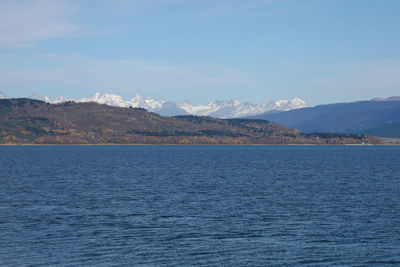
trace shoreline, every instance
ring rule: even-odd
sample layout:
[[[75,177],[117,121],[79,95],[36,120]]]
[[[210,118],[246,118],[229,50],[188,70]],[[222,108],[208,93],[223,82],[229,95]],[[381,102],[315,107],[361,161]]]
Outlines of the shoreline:
[[[124,144],[104,143],[99,144],[0,144],[0,147],[13,146],[358,146],[362,147],[373,146],[400,146],[400,143],[396,143],[390,144],[391,143],[377,144]]]

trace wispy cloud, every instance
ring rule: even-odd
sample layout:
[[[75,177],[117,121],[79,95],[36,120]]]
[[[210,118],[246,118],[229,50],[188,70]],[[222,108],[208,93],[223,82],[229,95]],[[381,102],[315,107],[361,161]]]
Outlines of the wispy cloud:
[[[74,11],[71,5],[67,5],[65,1],[53,0],[16,1],[7,0],[3,0],[0,4],[0,47],[7,47],[30,46],[37,41],[58,38],[73,37],[80,31],[82,26],[73,21],[73,15]]]
[[[161,7],[171,6],[175,5],[180,8],[185,7],[191,7],[190,16],[197,14],[209,16],[214,16],[227,15],[250,10],[255,10],[263,6],[287,0],[180,0],[116,0],[112,1],[106,0],[89,0],[85,1],[67,0],[23,0],[19,1],[7,0],[0,1],[0,47],[21,47],[34,46],[36,42],[46,40],[65,38],[85,37],[108,31],[100,22],[103,19],[117,18],[133,16],[144,14],[150,10]]]
[[[0,87],[5,88],[17,88],[21,86],[32,86],[36,88],[48,88],[54,86],[54,95],[67,94],[74,96],[82,89],[92,92],[103,90],[115,92],[129,97],[136,92],[146,95],[156,95],[170,99],[178,99],[192,91],[202,91],[205,95],[218,96],[218,88],[233,88],[251,86],[258,78],[252,74],[236,70],[228,66],[210,65],[172,65],[162,64],[149,60],[131,60],[103,61],[87,57],[70,55],[66,56],[54,54],[41,55],[48,67],[37,69],[8,69],[4,67],[0,68]],[[71,88],[72,92],[65,92],[66,87]],[[55,85],[63,84],[61,88]],[[6,60],[11,61],[11,56]]]
[[[0,47],[26,47],[35,46],[35,42],[54,39],[84,37],[91,36],[93,32],[98,33],[101,27],[98,23],[90,20],[97,19],[130,16],[142,13],[152,8],[162,5],[174,3],[179,0],[148,0],[144,1],[136,0],[129,1],[123,0],[108,1],[106,0],[87,1],[61,0],[24,0],[20,1],[8,0],[2,0],[0,3]]]

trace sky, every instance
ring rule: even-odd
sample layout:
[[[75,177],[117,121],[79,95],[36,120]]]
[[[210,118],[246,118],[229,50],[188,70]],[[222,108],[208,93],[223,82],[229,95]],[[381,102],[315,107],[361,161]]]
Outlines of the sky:
[[[312,105],[370,99],[374,97],[388,97],[400,94],[400,1],[396,0],[132,0],[0,0],[0,91],[10,97],[28,97],[32,94],[38,93],[52,97],[63,96],[74,99],[91,96],[96,92],[117,94],[129,99],[137,94],[162,100],[181,101],[187,99],[196,104],[204,104],[209,101],[236,98],[241,101],[257,104],[270,100],[291,99],[298,96]]]

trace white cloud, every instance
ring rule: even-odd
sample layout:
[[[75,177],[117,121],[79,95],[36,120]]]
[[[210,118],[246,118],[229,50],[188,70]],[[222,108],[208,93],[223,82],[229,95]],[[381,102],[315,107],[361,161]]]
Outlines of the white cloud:
[[[73,22],[72,16],[74,9],[64,1],[54,0],[15,1],[3,0],[0,4],[0,47],[9,47],[30,46],[37,41],[57,38],[72,37],[76,35],[81,30],[81,26]]]
[[[104,27],[117,27],[114,25],[101,25],[101,19],[119,18],[142,14],[152,9],[176,4],[181,8],[192,6],[196,8],[196,11],[189,11],[191,17],[195,14],[192,12],[204,15],[223,15],[241,12],[247,10],[254,10],[264,5],[287,0],[254,0],[250,1],[244,0],[221,1],[211,0],[116,0],[89,0],[85,1],[67,0],[1,0],[0,5],[0,48],[9,47],[20,47],[35,46],[35,43],[39,41],[63,38],[85,37],[110,32],[110,29]]]
[[[164,5],[176,1],[170,0],[148,0],[144,1],[136,0],[129,1],[123,0],[116,0],[112,1],[102,0],[91,1],[57,0],[23,0],[19,1],[11,0],[1,0],[0,5],[0,48],[17,47],[28,47],[35,46],[35,43],[39,41],[63,38],[88,37],[106,31],[99,23],[96,19],[108,18],[134,15],[160,5]]]

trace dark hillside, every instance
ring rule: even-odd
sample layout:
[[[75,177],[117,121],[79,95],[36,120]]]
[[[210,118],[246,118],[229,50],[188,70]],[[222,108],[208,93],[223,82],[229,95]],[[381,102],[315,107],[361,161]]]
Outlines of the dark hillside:
[[[366,136],[339,135],[321,136],[303,134],[298,131],[264,120],[238,119],[229,119],[225,120],[208,117],[187,116],[165,117],[152,113],[140,108],[123,108],[93,103],[81,103],[69,102],[53,105],[41,101],[29,99],[1,99],[0,104],[0,143],[55,144],[101,144],[108,143],[131,144],[291,144],[314,143],[324,144],[345,143],[359,143],[368,141]]]
[[[371,128],[380,127],[388,124],[392,122],[400,121],[400,101],[388,101],[394,98],[389,98],[389,100],[383,101],[363,101],[359,102],[322,105],[310,108],[305,108],[284,112],[269,114],[268,113],[250,117],[258,119],[265,119],[305,132],[312,132],[361,133],[368,132],[367,130]],[[382,137],[387,135],[380,130],[379,133],[383,133]],[[392,128],[387,134],[393,133]]]

